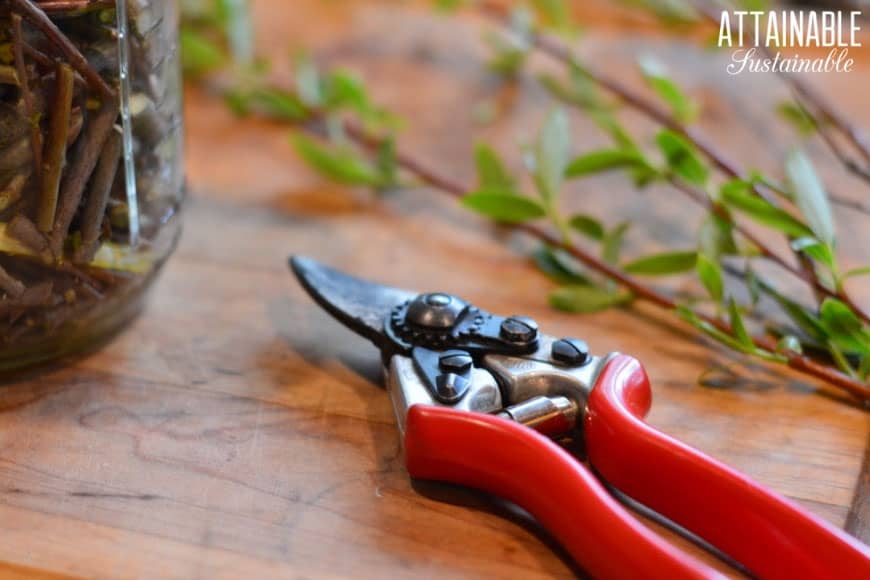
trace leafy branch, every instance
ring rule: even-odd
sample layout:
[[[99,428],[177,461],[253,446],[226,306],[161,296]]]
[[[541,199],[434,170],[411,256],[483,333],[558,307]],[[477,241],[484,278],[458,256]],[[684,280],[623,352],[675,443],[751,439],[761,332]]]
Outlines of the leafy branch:
[[[775,300],[797,326],[796,332],[750,335],[744,318],[749,309],[726,294],[724,256],[739,253],[731,232],[742,233],[732,216],[736,211],[792,236],[793,247],[829,269],[832,280],[840,280],[863,272],[840,274],[820,224],[806,224],[754,190],[771,184],[760,176],[728,180],[716,191],[709,189],[709,171],[685,132],[667,128],[654,139],[664,163],[653,162],[612,117],[594,108],[599,123],[610,128],[620,147],[574,157],[566,114],[558,108],[548,117],[535,144],[527,151],[527,168],[535,188],[531,194],[521,189],[494,149],[481,144],[474,155],[479,177],[476,187],[467,187],[404,152],[397,144],[393,119],[371,103],[361,82],[342,71],[323,73],[304,60],[297,69],[294,88],[273,85],[249,73],[222,85],[211,84],[238,114],[262,116],[303,129],[311,136],[295,134],[292,141],[299,155],[324,176],[344,184],[387,189],[418,183],[460,200],[465,207],[543,242],[536,260],[541,269],[563,285],[549,296],[552,306],[576,312],[587,312],[640,300],[675,314],[705,335],[737,351],[775,364],[784,364],[802,373],[825,381],[865,402],[870,401],[870,389],[866,382],[870,356],[870,330],[854,309],[836,296],[838,285],[822,287],[832,294],[822,300],[819,310],[810,310],[777,293],[774,286],[751,272],[751,256],[742,255],[747,265],[741,276],[754,294],[763,294]],[[667,180],[706,206],[710,213],[702,226],[700,247],[643,257],[626,262],[619,256],[629,226],[626,222],[608,227],[592,216],[562,214],[559,200],[565,181],[608,170],[626,170],[639,185],[657,179]],[[672,274],[694,270],[707,295],[679,301],[640,280],[643,276]],[[658,82],[659,90],[679,100],[680,94],[672,83]],[[822,348],[840,369],[816,358],[811,348]],[[794,173],[807,173],[806,159],[793,157]],[[710,302],[718,306],[716,316],[698,307]],[[744,233],[752,248],[764,247]],[[691,115],[691,106],[681,109],[686,116]]]
[[[580,171],[568,171],[574,177],[615,169],[628,169],[634,182],[641,187],[656,179],[666,181],[709,212],[707,230],[717,230],[721,248],[700,247],[705,259],[696,271],[709,291],[709,276],[722,277],[718,272],[723,257],[734,254],[767,259],[810,286],[817,296],[819,312],[829,300],[843,305],[863,328],[870,319],[843,288],[843,280],[857,274],[839,272],[835,256],[834,226],[827,194],[808,158],[795,149],[786,162],[787,186],[775,185],[772,180],[756,172],[746,174],[688,124],[699,109],[653,62],[641,61],[643,75],[653,93],[666,104],[666,109],[620,82],[582,64],[556,35],[548,35],[533,23],[525,33],[528,45],[565,65],[569,77],[566,83],[549,76],[539,79],[555,97],[583,110],[613,137],[617,148],[590,152],[574,162]],[[620,124],[612,110],[613,106],[596,93],[600,88],[664,127],[654,140],[666,160],[666,166],[660,170],[644,155],[635,140]],[[791,249],[799,261],[796,267],[780,256],[732,215],[742,214],[753,221],[786,234]],[[835,341],[824,340],[821,345],[844,372],[864,379],[861,350],[851,358],[843,357]],[[503,6],[487,2],[474,2],[476,6],[511,34],[510,26],[515,20]],[[716,191],[709,186],[710,172],[702,159],[707,158],[728,180]],[[733,231],[750,245],[738,252],[731,236]],[[807,223],[780,207],[780,201],[787,201]],[[723,296],[710,294],[723,310]],[[561,11],[562,18],[569,18],[570,11]],[[563,24],[554,29],[558,33],[567,27]],[[539,2],[531,2],[531,7],[540,9]],[[552,20],[552,13],[541,21]]]
[[[540,32],[529,33],[530,45],[567,67],[574,80],[588,81],[618,97],[620,101],[661,125],[674,134],[667,137],[685,158],[690,160],[691,168],[684,164],[677,171],[664,176],[673,186],[695,202],[711,210],[730,224],[760,251],[762,255],[812,287],[814,291],[825,297],[833,297],[844,302],[867,323],[870,319],[838,283],[832,289],[821,281],[800,250],[794,250],[802,267],[798,268],[780,256],[746,228],[730,218],[718,203],[710,202],[705,193],[691,187],[693,180],[696,185],[700,177],[706,179],[699,161],[693,158],[695,150],[705,157],[728,178],[749,184],[750,190],[776,209],[777,204],[767,180],[757,178],[742,170],[699,132],[684,122],[692,118],[697,108],[675,83],[647,64],[644,77],[657,95],[670,105],[670,111],[661,107],[618,80],[581,63],[576,55],[557,37]],[[598,117],[600,121],[605,112],[601,110],[600,99],[590,97],[587,87],[585,95],[579,95],[551,78],[545,78],[544,83],[557,97]],[[502,27],[510,27],[513,20],[502,4],[482,2],[478,8]],[[825,203],[814,201],[820,196],[828,197],[826,193],[816,185],[810,188],[799,188],[795,199],[799,204],[805,199],[807,205],[821,206]],[[807,181],[819,183],[813,171],[804,163],[792,163],[800,166],[799,186]],[[616,122],[612,116],[608,115],[603,121],[613,132]],[[620,127],[621,134],[616,138],[625,145],[626,136]],[[826,242],[831,246],[832,236],[825,234]],[[628,143],[630,149],[634,147],[634,143]],[[822,226],[826,233],[830,227]],[[694,171],[688,176],[684,171]],[[677,136],[686,142],[681,144]],[[831,215],[826,209],[824,215]]]

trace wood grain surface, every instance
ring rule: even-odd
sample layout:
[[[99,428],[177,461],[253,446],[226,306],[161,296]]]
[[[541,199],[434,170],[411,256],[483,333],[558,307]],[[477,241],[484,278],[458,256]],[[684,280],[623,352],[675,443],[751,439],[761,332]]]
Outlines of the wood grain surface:
[[[327,185],[293,157],[286,128],[229,117],[221,103],[194,90],[187,98],[191,195],[182,244],[161,279],[145,315],[99,352],[9,380],[0,387],[0,576],[164,578],[357,577],[570,577],[578,572],[528,516],[494,498],[459,488],[408,480],[376,350],[332,320],[306,297],[287,272],[286,259],[290,253],[309,254],[327,263],[392,285],[457,293],[495,312],[528,314],[553,335],[582,335],[598,353],[619,349],[644,360],[656,389],[650,423],[708,453],[868,541],[868,415],[827,387],[711,347],[683,326],[644,306],[578,318],[551,311],[543,299],[551,284],[522,257],[530,242],[490,227],[429,190],[413,189],[384,195]],[[550,105],[530,73],[510,92],[485,72],[480,22],[447,20],[399,3],[255,0],[260,50],[274,57],[277,75],[289,70],[291,49],[308,46],[323,65],[345,65],[367,76],[375,96],[407,119],[401,145],[442,171],[471,183],[471,150],[476,139],[488,139],[518,165],[518,144],[528,139]],[[585,33],[582,50],[595,64],[636,83],[633,60],[642,51],[657,54],[705,107],[699,125],[738,161],[775,172],[793,139],[768,113],[786,91],[768,74],[731,78],[723,72],[725,56],[714,56],[679,35],[656,33],[639,16],[603,7],[583,15],[600,23]],[[568,190],[565,204],[605,216],[611,222],[628,218],[638,222],[629,240],[629,255],[691,243],[700,214],[665,187],[638,193],[618,175],[584,181]],[[869,125],[870,57],[857,51],[858,71],[813,79],[863,126]],[[870,262],[868,217],[837,209],[844,268]],[[866,192],[837,166],[819,142],[808,144],[828,182],[842,195],[866,200]],[[572,119],[578,152],[606,142],[587,120]],[[480,103],[493,103],[500,119],[489,126],[473,121]],[[868,283],[856,279],[850,290],[870,305]],[[701,372],[716,368],[707,387],[696,383]],[[638,131],[650,130],[642,120],[628,116]]]

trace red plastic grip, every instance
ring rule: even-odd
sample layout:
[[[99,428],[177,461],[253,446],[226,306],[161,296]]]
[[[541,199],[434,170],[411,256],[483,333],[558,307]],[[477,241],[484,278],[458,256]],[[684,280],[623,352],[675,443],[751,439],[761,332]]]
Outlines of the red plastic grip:
[[[792,502],[769,491],[738,472],[651,427],[642,421],[651,404],[649,381],[640,361],[628,356],[620,355],[608,363],[591,393],[584,422],[584,433],[589,461],[608,482],[635,499],[707,540],[744,565],[754,574],[764,579],[827,578],[840,580],[870,578],[870,549],[845,533],[810,514]]]
[[[445,481],[477,488],[511,501],[527,510],[556,538],[578,564],[596,578],[631,578],[671,579],[719,577],[717,572],[667,543],[634,518],[612,498],[590,472],[572,456],[547,438],[519,424],[494,416],[454,410],[449,408],[415,405],[409,410],[406,422],[405,443],[406,465],[412,477]]]

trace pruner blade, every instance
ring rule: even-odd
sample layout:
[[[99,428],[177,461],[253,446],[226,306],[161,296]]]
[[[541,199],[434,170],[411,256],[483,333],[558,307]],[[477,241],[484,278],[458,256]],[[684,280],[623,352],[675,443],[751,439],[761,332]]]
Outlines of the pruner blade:
[[[389,348],[389,340],[384,331],[384,323],[391,311],[398,305],[413,299],[418,293],[411,291],[389,287],[351,276],[328,267],[311,258],[300,256],[292,256],[289,261],[291,269],[312,299],[340,322],[356,333],[368,339],[383,352]]]

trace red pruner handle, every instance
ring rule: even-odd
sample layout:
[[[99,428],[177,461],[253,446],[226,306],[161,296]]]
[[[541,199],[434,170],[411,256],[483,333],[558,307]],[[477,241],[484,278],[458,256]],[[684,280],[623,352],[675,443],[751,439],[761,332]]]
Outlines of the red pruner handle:
[[[720,577],[717,572],[670,545],[646,528],[613,499],[589,471],[572,456],[547,438],[524,426],[495,416],[424,405],[413,405],[408,412],[404,442],[407,468],[412,477],[450,482],[480,489],[515,503],[531,513],[560,543],[578,564],[596,578],[651,578],[664,580]]]
[[[620,354],[607,364],[590,395],[584,420],[584,434],[589,463],[611,484],[641,503],[674,521],[713,544],[748,568],[751,573],[765,579],[824,578],[841,580],[870,578],[870,549],[855,539],[723,464],[654,429],[642,421],[651,404],[650,381],[638,360]]]

